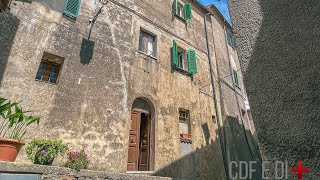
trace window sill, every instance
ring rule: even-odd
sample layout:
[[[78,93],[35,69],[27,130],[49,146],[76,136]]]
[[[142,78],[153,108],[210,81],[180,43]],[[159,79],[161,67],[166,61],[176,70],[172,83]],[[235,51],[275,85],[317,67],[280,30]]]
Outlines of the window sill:
[[[138,49],[138,53],[151,58],[155,60],[158,60],[158,58],[151,55],[146,54],[146,53],[139,50]]]
[[[77,17],[70,16],[64,13],[62,13],[62,17],[65,19],[70,21],[74,23],[76,22]]]
[[[41,83],[47,84],[50,85],[57,85],[59,83],[51,83],[47,81],[43,81],[41,80],[35,79],[36,82]]]
[[[237,84],[235,84],[235,88],[236,87],[240,90],[241,90],[240,86]]]
[[[181,73],[186,75],[191,76],[194,74],[192,73],[191,73],[188,71],[178,67],[174,66],[173,68],[177,71]]]
[[[178,19],[184,22],[185,24],[187,22],[184,18],[175,13],[174,16]]]

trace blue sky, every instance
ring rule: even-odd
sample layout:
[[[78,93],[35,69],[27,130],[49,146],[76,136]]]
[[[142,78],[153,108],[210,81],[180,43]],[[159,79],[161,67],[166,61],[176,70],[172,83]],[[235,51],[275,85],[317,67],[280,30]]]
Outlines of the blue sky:
[[[206,6],[206,5],[215,4],[215,5],[220,11],[224,16],[229,23],[231,24],[231,22],[228,8],[227,1],[228,0],[197,0],[201,3]]]

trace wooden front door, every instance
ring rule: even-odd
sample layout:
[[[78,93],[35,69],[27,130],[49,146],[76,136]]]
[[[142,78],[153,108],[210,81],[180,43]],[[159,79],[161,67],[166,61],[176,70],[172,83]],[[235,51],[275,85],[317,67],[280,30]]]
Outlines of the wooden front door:
[[[133,110],[132,113],[131,118],[132,122],[129,137],[129,144],[128,155],[127,170],[130,171],[138,171],[139,150],[140,140],[140,129],[141,113]]]
[[[127,164],[127,171],[149,171],[150,169],[150,135],[151,119],[149,113],[145,111],[133,110],[132,111],[131,119],[132,121],[129,137],[128,161]]]

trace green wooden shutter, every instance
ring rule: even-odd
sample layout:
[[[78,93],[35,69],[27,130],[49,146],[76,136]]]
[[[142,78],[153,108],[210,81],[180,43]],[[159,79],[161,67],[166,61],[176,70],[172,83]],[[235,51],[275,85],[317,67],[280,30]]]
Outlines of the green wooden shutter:
[[[232,49],[236,49],[237,47],[235,39],[227,29],[226,31],[227,41],[230,46],[234,48]]]
[[[196,54],[195,50],[188,50],[187,56],[188,60],[188,71],[191,73],[197,73],[197,65],[196,58]]]
[[[173,40],[172,55],[172,65],[176,67],[178,66],[178,48],[177,44],[175,40]]]
[[[184,5],[184,19],[187,20],[192,19],[192,7],[191,3],[188,3]]]
[[[229,45],[230,44],[231,46],[231,38],[230,34],[228,30],[226,30],[227,41]]]
[[[173,2],[172,8],[173,10],[173,14],[177,14],[178,8],[178,2],[179,1],[175,0]]]
[[[233,69],[233,73],[234,83],[237,85],[239,85],[238,76],[237,71]]]
[[[65,6],[64,7],[64,11],[63,13],[68,16],[74,18],[76,18],[78,15],[80,7],[81,0],[66,0]]]

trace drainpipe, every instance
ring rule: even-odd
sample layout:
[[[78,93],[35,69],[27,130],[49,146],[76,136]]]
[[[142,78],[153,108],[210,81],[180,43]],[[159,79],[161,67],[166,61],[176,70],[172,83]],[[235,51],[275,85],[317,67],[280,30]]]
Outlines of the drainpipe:
[[[217,120],[218,130],[218,134],[220,142],[220,146],[222,153],[223,160],[226,178],[229,180],[229,174],[228,165],[226,157],[226,153],[224,147],[223,149],[224,145],[222,138],[223,138],[221,130],[221,124],[220,120],[218,107],[217,102],[217,96],[215,92],[216,92],[214,84],[214,78],[213,74],[214,72],[212,67],[211,54],[208,36],[207,26],[206,21],[207,23],[207,16],[214,15],[210,13],[206,13],[204,17],[205,31],[206,40],[208,61],[209,61],[210,77],[212,89],[214,106]]]

